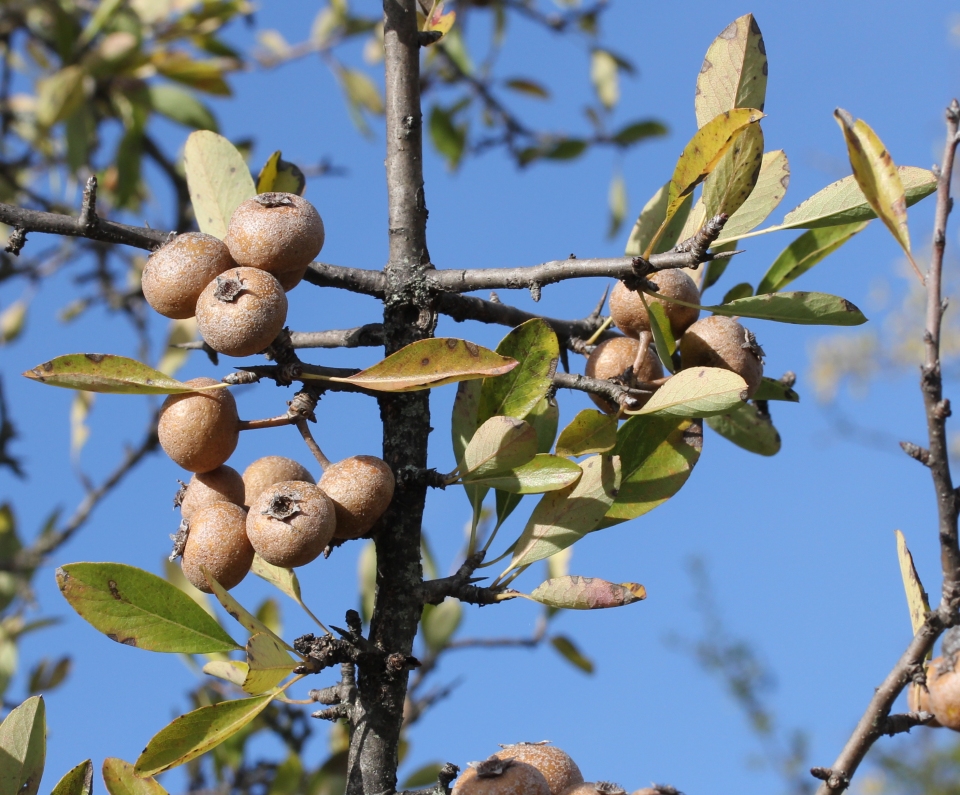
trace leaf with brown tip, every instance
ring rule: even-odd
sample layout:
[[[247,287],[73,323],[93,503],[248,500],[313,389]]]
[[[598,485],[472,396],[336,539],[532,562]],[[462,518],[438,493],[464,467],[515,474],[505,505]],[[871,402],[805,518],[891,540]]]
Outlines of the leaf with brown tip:
[[[569,575],[545,581],[528,596],[533,600],[552,607],[559,608],[583,610],[602,609],[622,606],[646,599],[645,587],[637,583],[628,583],[616,584],[597,578]]]

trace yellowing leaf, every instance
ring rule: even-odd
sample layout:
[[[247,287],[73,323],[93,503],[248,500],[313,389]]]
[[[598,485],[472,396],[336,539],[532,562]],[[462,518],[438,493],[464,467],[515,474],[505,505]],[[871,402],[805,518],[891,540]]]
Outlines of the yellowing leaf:
[[[763,110],[767,80],[767,59],[761,32],[752,14],[745,14],[728,25],[714,41],[708,49],[697,80],[695,103],[698,126],[702,127],[719,114],[732,109],[750,107]]]
[[[426,31],[439,31],[443,36],[451,30],[456,18],[456,12],[454,11],[444,14],[444,2],[438,2],[430,15],[426,20],[422,29]]]
[[[107,791],[112,795],[167,795],[166,790],[151,777],[140,778],[134,771],[134,766],[118,758],[106,758],[103,763],[102,774]]]
[[[257,182],[257,193],[278,192],[293,193],[302,196],[305,190],[306,179],[301,169],[294,164],[282,159],[281,153],[278,149],[270,156],[260,172]]]
[[[615,418],[594,409],[584,409],[579,412],[560,434],[556,444],[556,455],[561,456],[576,456],[608,452],[616,445],[618,422]]]
[[[910,616],[913,633],[916,634],[923,625],[930,611],[929,601],[921,583],[910,552],[906,544],[904,535],[900,530],[896,530],[897,553]]]
[[[642,585],[635,583],[616,584],[597,578],[568,575],[545,581],[528,596],[535,601],[557,608],[585,610],[617,607],[636,602],[646,598],[646,591]]]
[[[245,692],[254,695],[271,689],[281,682],[300,663],[287,652],[282,643],[271,633],[259,633],[250,638],[246,647],[248,671],[242,686]]]
[[[743,205],[752,192],[759,178],[763,155],[764,137],[760,124],[755,124],[746,128],[719,161],[716,167],[706,180],[703,193],[706,217],[711,218],[720,213],[732,215]]]
[[[229,140],[211,131],[201,130],[193,133],[188,137],[184,150],[184,167],[192,204],[200,231],[224,239],[231,215],[240,203],[256,195],[256,189],[246,163],[242,156]]]
[[[907,219],[907,208],[904,188],[898,171],[888,151],[874,131],[861,119],[855,121],[849,113],[839,108],[833,112],[846,141],[850,161],[856,180],[871,208],[892,233],[904,251],[922,281],[922,277],[912,257]]]
[[[597,48],[591,53],[591,68],[590,72],[593,85],[599,99],[603,106],[609,110],[615,106],[619,99],[618,65],[615,57],[605,50]]]
[[[304,373],[303,379],[328,380],[352,384],[377,391],[390,392],[405,392],[437,387],[445,384],[500,375],[508,372],[518,365],[517,360],[504,357],[471,342],[454,338],[433,338],[415,342],[392,354],[377,364],[347,378],[317,376]]]
[[[10,304],[0,315],[0,346],[8,344],[16,340],[21,334],[24,328],[27,315],[27,302],[23,300],[19,300]]]
[[[654,195],[643,208],[631,232],[625,251],[625,256],[641,256],[654,239],[665,220],[670,182],[666,183]],[[676,244],[688,218],[692,204],[692,193],[678,208],[656,240],[650,253],[660,253],[670,249]]]
[[[93,392],[121,394],[174,394],[203,391],[226,387],[220,384],[204,387],[190,386],[132,359],[108,354],[85,354],[81,353],[60,356],[23,373],[24,377],[50,385]]]
[[[226,590],[201,566],[201,570],[214,594],[225,610],[253,635],[262,634],[270,636],[278,643],[289,649],[293,648],[288,645],[268,627],[245,608]]]
[[[37,795],[45,761],[46,739],[45,705],[42,696],[32,696],[9,712],[0,726],[0,795]]]
[[[138,777],[151,776],[194,759],[221,743],[245,727],[270,704],[276,694],[269,694],[246,699],[222,702],[209,706],[202,707],[179,717],[165,727],[150,740],[138,759],[134,769]]]
[[[83,82],[85,74],[83,67],[76,65],[71,65],[38,82],[36,112],[37,123],[42,127],[50,127],[67,118],[80,107],[84,100]]]
[[[275,566],[263,560],[259,555],[255,555],[251,568],[251,572],[272,584],[295,601],[301,603],[301,591],[299,582],[295,573],[290,569]]]
[[[625,413],[638,415],[661,414],[683,417],[703,417],[726,412],[746,399],[746,383],[742,377],[731,371],[718,368],[695,367],[679,371],[657,390],[643,408]]]
[[[242,687],[248,675],[249,667],[246,662],[234,660],[215,660],[205,664],[202,669],[204,673],[222,679],[235,685],[238,687]]]
[[[720,246],[735,241],[743,234],[752,230],[765,220],[778,205],[785,195],[789,184],[790,172],[788,159],[782,149],[764,153],[756,183],[749,196],[736,212],[730,216],[712,250],[717,251]]]
[[[92,760],[87,759],[70,770],[63,776],[53,789],[51,795],[92,795],[93,783],[93,769]]]
[[[85,391],[77,391],[71,404],[70,415],[71,439],[71,457],[76,460],[89,437],[90,430],[86,422],[95,397],[93,393]]]

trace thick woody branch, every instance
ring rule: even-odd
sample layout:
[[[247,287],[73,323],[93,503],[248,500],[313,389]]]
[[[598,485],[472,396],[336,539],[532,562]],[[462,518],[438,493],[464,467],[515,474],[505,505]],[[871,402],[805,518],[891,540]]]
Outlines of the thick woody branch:
[[[381,323],[372,323],[346,329],[337,329],[314,332],[299,332],[293,331],[289,333],[290,346],[294,349],[317,348],[329,349],[334,348],[376,347],[383,346],[383,327]],[[201,340],[179,343],[173,347],[189,350],[206,350],[205,343]]]
[[[581,391],[600,396],[627,409],[641,408],[642,404],[660,385],[646,382],[637,382],[636,387],[626,387],[611,381],[597,379],[573,373],[555,373],[553,381],[556,387]]]
[[[384,272],[339,266],[325,263],[315,262],[310,264],[304,276],[304,280],[317,286],[343,289],[381,299],[385,297],[385,279]]]
[[[472,576],[483,560],[485,552],[478,551],[466,559],[455,574],[448,577],[423,582],[420,588],[420,593],[423,604],[439,604],[449,596],[464,602],[481,605],[492,604],[514,598],[514,594],[502,588],[480,588],[472,584],[478,580]]]

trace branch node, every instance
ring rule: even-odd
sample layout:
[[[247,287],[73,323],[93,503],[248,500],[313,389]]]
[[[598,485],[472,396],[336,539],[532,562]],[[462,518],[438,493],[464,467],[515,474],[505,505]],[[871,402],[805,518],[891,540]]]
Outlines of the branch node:
[[[99,219],[96,212],[97,190],[98,185],[96,175],[91,175],[86,182],[82,197],[80,213],[78,219],[78,225],[80,229],[85,235],[89,234],[99,226]]]
[[[930,466],[930,454],[929,450],[907,441],[901,441],[900,445],[902,449],[907,455],[916,460],[925,466]]]

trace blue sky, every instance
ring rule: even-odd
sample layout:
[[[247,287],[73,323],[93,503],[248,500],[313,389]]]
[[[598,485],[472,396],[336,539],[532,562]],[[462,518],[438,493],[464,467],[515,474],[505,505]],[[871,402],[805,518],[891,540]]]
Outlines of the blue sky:
[[[463,764],[494,752],[498,743],[550,739],[574,756],[588,780],[614,780],[632,790],[658,780],[699,795],[735,791],[749,795],[778,791],[777,777],[749,763],[759,746],[723,688],[665,640],[674,635],[696,638],[701,628],[687,565],[695,555],[707,565],[728,630],[749,640],[777,678],[771,700],[781,727],[809,732],[811,764],[830,765],[875,688],[909,640],[910,627],[896,560],[893,530],[903,529],[929,592],[940,590],[934,502],[926,471],[897,451],[861,447],[838,434],[811,393],[808,350],[828,330],[749,323],[767,353],[767,374],[797,371],[801,404],[774,406],[784,450],[772,460],[749,455],[709,432],[703,455],[688,484],[672,501],[641,519],[588,537],[574,551],[571,572],[646,585],[647,602],[618,610],[564,614],[555,621],[597,664],[589,678],[548,649],[449,654],[435,682],[463,681],[415,730],[405,772],[436,759]],[[640,76],[623,81],[617,123],[651,115],[667,122],[672,135],[633,151],[621,161],[633,216],[666,178],[695,125],[692,94],[703,53],[730,20],[752,11],[763,32],[770,64],[764,131],[768,148],[785,148],[793,171],[783,211],[850,171],[832,110],[839,105],[868,121],[900,164],[928,166],[940,158],[943,108],[960,89],[960,53],[950,35],[955,5],[864,2],[644,3],[617,0],[605,19],[604,42],[635,60]],[[76,617],[55,589],[53,566],[79,560],[117,560],[158,572],[177,521],[169,506],[181,471],[156,455],[98,510],[89,525],[36,576],[41,612],[64,618],[58,629],[32,635],[22,645],[24,671],[40,656],[72,653],[76,664],[68,683],[48,697],[49,743],[46,789],[79,760],[114,755],[133,761],[149,737],[186,706],[181,696],[196,679],[175,655],[153,655],[112,643]],[[468,162],[454,176],[431,150],[425,160],[430,252],[438,268],[528,265],[559,257],[621,254],[630,225],[613,241],[605,239],[607,187],[615,155],[603,150],[564,166],[539,164],[520,172],[498,152]],[[331,73],[316,58],[274,70],[237,75],[234,99],[215,103],[226,136],[255,138],[254,164],[276,149],[295,162],[310,163],[328,155],[348,176],[311,181],[307,194],[323,215],[328,237],[321,259],[348,267],[381,268],[387,254],[382,130],[367,141],[356,136]],[[31,307],[29,334],[2,353],[4,380],[31,479],[23,484],[0,471],[0,491],[9,496],[29,534],[55,504],[71,509],[83,497],[69,458],[69,392],[41,388],[14,375],[57,354],[80,350],[135,354],[123,324],[93,313],[66,327],[53,320],[77,289],[66,273],[42,289]],[[517,112],[572,133],[583,130],[579,109],[591,98],[586,51],[520,24],[511,30],[501,74],[535,77],[551,87],[553,102],[514,99]],[[876,224],[802,278],[795,287],[841,294],[880,321],[869,296],[880,279],[895,292],[906,289],[893,239]],[[95,481],[108,472],[147,419],[144,400],[104,395],[97,399],[81,464]],[[878,384],[865,399],[839,398],[843,410],[863,425],[920,443],[924,425],[914,374]],[[374,402],[334,394],[322,399],[316,434],[331,459],[379,450],[378,414]],[[322,620],[338,623],[356,600],[356,543],[303,571],[305,597]],[[291,294],[290,326],[298,330],[337,328],[378,320],[375,301],[303,285]],[[468,504],[455,487],[430,496],[424,525],[443,570],[456,566]],[[467,608],[463,636],[529,635],[539,611],[519,600],[494,608]],[[601,280],[546,287],[537,309],[553,316],[580,317],[591,309],[605,285]],[[294,429],[245,434],[232,462],[239,470],[259,455],[285,454],[309,461]],[[288,1],[265,4],[256,21],[296,42],[308,31],[316,6]],[[751,240],[721,285],[757,280],[791,235]],[[447,424],[455,388],[446,386],[432,397],[431,467],[453,469]],[[236,391],[244,418],[276,415],[290,395],[267,386]],[[442,321],[438,332],[494,346],[506,330]],[[312,362],[363,367],[378,356],[369,349],[317,353]],[[932,203],[911,210],[910,229],[921,253],[931,230]],[[256,605],[269,591],[252,577],[233,591],[245,604]],[[290,602],[283,606],[289,636],[311,630]],[[562,423],[588,404],[584,396],[561,393]],[[220,374],[197,356],[182,375]],[[166,150],[178,150],[187,133],[165,127]],[[502,299],[533,309],[529,294],[503,292]],[[516,586],[532,590],[541,572],[531,570]],[[3,286],[0,307],[17,298],[17,287]],[[237,27],[234,40],[252,47],[249,31]],[[183,783],[174,772],[163,783],[175,792]],[[530,509],[516,513],[515,534]]]

